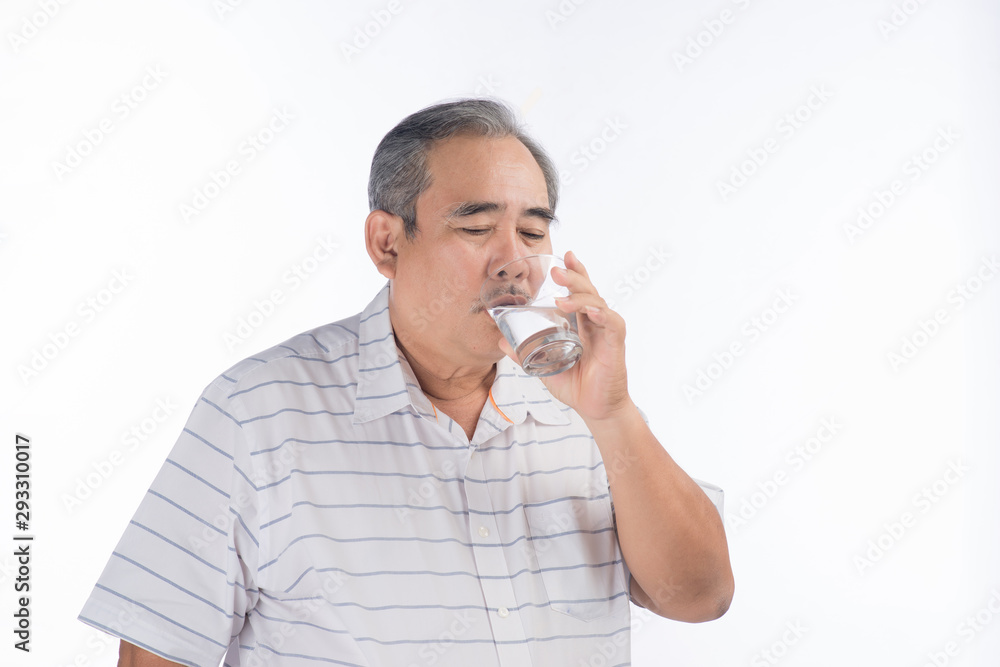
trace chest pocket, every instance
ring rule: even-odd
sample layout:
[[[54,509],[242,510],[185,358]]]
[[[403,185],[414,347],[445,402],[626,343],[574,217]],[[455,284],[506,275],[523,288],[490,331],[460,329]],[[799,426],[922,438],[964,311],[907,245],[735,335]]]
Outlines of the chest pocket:
[[[606,500],[583,500],[524,508],[525,517],[531,537],[530,541],[541,572],[541,576],[551,608],[581,620],[588,621],[609,616],[628,602],[621,558],[610,508]]]

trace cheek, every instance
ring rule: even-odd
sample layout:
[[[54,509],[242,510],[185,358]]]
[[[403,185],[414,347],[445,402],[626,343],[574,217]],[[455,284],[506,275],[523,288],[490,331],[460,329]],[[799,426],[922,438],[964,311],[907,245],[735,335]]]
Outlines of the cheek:
[[[440,263],[429,269],[434,272],[432,278],[440,291],[452,304],[461,306],[463,312],[478,300],[481,287],[485,279],[485,271],[483,263],[474,259],[450,257],[441,259]]]
[[[419,262],[407,263],[405,272],[398,276],[399,280],[406,282],[408,295],[419,301],[417,307],[429,312],[436,318],[451,321],[468,316],[471,309],[478,303],[480,290],[485,279],[485,269],[488,258],[466,244],[450,244],[422,257]]]
[[[409,283],[408,298],[412,300],[415,310],[431,322],[448,323],[452,326],[458,326],[460,320],[468,316],[472,308],[478,301],[480,284],[477,276],[462,274],[457,267],[442,263],[437,266],[428,266],[421,272],[414,272],[406,277]]]

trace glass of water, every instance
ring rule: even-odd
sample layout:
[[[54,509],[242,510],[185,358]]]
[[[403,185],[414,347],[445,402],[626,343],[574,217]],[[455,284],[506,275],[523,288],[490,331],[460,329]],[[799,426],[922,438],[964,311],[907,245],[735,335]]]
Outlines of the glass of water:
[[[568,289],[555,283],[550,273],[553,267],[565,268],[561,259],[553,255],[538,254],[522,257],[507,264],[494,271],[485,282],[481,290],[481,299],[518,358],[520,364],[527,374],[540,377],[557,374],[572,367],[582,354],[582,346],[577,331],[576,313],[563,313],[556,305],[555,298],[569,295]]]

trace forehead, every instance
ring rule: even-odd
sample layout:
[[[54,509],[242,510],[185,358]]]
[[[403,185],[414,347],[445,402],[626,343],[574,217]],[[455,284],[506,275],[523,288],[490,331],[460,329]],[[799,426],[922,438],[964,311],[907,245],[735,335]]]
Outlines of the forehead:
[[[541,195],[543,202],[532,201],[536,204],[547,204],[547,190],[544,176],[540,167],[528,149],[514,136],[495,138],[463,134],[436,142],[427,153],[427,166],[431,176],[431,189],[468,192],[468,196],[480,197],[506,195],[517,195],[535,200]]]

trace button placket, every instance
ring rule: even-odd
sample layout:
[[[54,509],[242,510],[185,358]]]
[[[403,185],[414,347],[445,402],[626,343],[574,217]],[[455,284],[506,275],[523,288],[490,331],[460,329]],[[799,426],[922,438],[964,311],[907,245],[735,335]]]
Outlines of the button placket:
[[[497,612],[490,614],[491,627],[501,664],[505,667],[519,667],[532,664],[522,623],[520,619],[509,568],[501,543],[501,534],[498,528],[487,483],[481,480],[488,479],[483,463],[483,454],[478,448],[473,450],[465,473],[464,486],[469,509],[469,528],[474,558],[484,599],[487,608]]]

